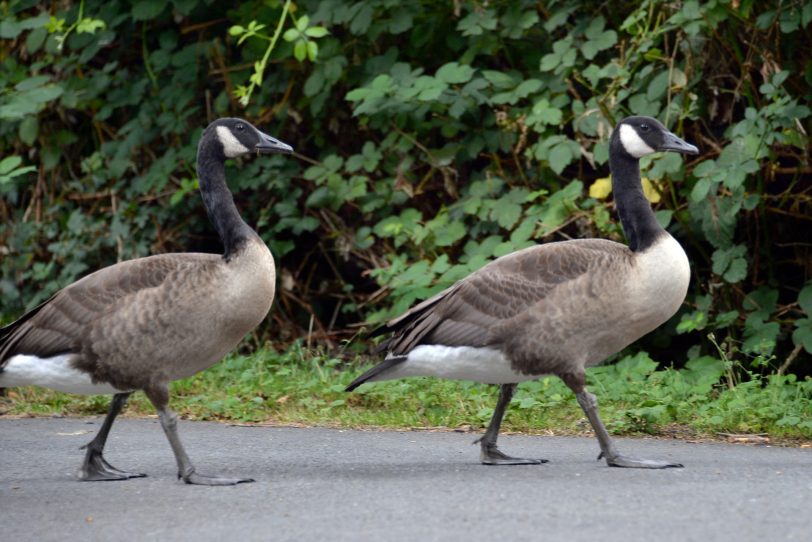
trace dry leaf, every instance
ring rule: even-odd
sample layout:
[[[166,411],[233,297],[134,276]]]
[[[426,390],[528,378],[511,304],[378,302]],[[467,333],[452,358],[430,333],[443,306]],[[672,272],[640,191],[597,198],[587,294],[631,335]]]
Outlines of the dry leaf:
[[[598,200],[606,199],[612,191],[611,182],[611,177],[604,177],[596,180],[589,186],[589,196]]]
[[[644,195],[649,202],[654,203],[658,203],[661,199],[659,185],[645,177],[642,177],[642,183],[643,191]]]
[[[720,436],[724,437],[728,442],[735,443],[742,443],[765,444],[769,443],[771,439],[764,434],[740,434],[720,433],[716,433]]]

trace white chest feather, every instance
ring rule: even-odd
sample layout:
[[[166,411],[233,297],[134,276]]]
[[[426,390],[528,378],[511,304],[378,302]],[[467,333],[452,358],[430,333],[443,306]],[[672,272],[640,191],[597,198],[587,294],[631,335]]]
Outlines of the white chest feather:
[[[655,328],[660,325],[676,313],[685,298],[690,280],[690,267],[686,254],[678,242],[669,235],[664,235],[653,245],[637,255],[635,266],[635,278],[630,282],[629,301],[636,305],[638,317],[645,320]]]
[[[431,376],[449,379],[466,380],[495,384],[506,383],[514,383],[537,379],[538,375],[525,375],[514,371],[506,357],[499,350],[488,348],[479,348],[463,346],[453,347],[438,345],[419,345],[409,352],[408,359],[382,374],[371,380],[385,380],[413,376]]]
[[[71,354],[66,354],[47,358],[41,358],[31,355],[16,355],[10,358],[0,374],[0,387],[10,387],[34,385],[64,392],[90,395],[120,393],[127,390],[120,390],[108,384],[103,383],[93,384],[89,374],[73,368],[70,362]]]

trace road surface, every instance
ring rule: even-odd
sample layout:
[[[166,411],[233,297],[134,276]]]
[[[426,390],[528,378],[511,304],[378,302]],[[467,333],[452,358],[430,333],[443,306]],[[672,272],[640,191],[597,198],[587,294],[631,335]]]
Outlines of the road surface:
[[[632,455],[681,461],[686,468],[657,471],[611,468],[596,460],[597,442],[591,438],[502,436],[500,448],[513,455],[550,459],[546,465],[498,467],[480,466],[472,433],[356,431],[318,428],[238,427],[206,422],[181,422],[178,430],[199,472],[254,477],[257,483],[215,488],[184,485],[176,480],[174,459],[157,419],[119,419],[111,432],[106,457],[117,468],[148,473],[149,477],[120,482],[77,482],[74,477],[84,453],[78,448],[92,438],[102,418],[0,419],[0,537],[8,541],[133,540],[192,541],[224,540],[323,541],[558,541],[765,541],[812,540],[812,449],[641,439],[618,439],[619,449]]]

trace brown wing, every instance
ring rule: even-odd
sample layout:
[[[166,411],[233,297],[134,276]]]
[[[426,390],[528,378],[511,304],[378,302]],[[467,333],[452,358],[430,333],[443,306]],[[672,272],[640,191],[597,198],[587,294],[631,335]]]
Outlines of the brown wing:
[[[202,254],[166,254],[122,262],[97,271],[64,288],[42,304],[0,330],[0,369],[6,360],[16,354],[26,354],[47,357],[69,352],[78,352],[82,349],[80,343],[83,329],[90,323],[104,317],[113,306],[143,290],[159,286],[169,274],[191,264],[220,259],[218,255]]]
[[[415,306],[405,313],[389,322],[382,331],[394,333],[378,349],[394,356],[404,355],[419,344],[439,344],[449,346],[468,346],[479,347],[497,344],[498,340],[492,332],[499,324],[518,315],[542,301],[553,291],[605,262],[607,254],[621,256],[629,251],[624,245],[601,239],[588,239],[545,244],[533,247],[507,255],[494,261],[431,298]]]

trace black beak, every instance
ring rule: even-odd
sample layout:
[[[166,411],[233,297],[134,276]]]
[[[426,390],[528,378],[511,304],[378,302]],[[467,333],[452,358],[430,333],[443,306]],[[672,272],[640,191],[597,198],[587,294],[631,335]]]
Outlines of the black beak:
[[[667,132],[664,138],[664,142],[656,149],[659,151],[671,151],[695,155],[699,153],[698,147],[688,143],[677,136],[670,132]]]
[[[260,140],[255,147],[255,149],[258,153],[267,154],[279,153],[286,154],[290,154],[293,152],[293,148],[287,144],[260,131],[259,132]]]

